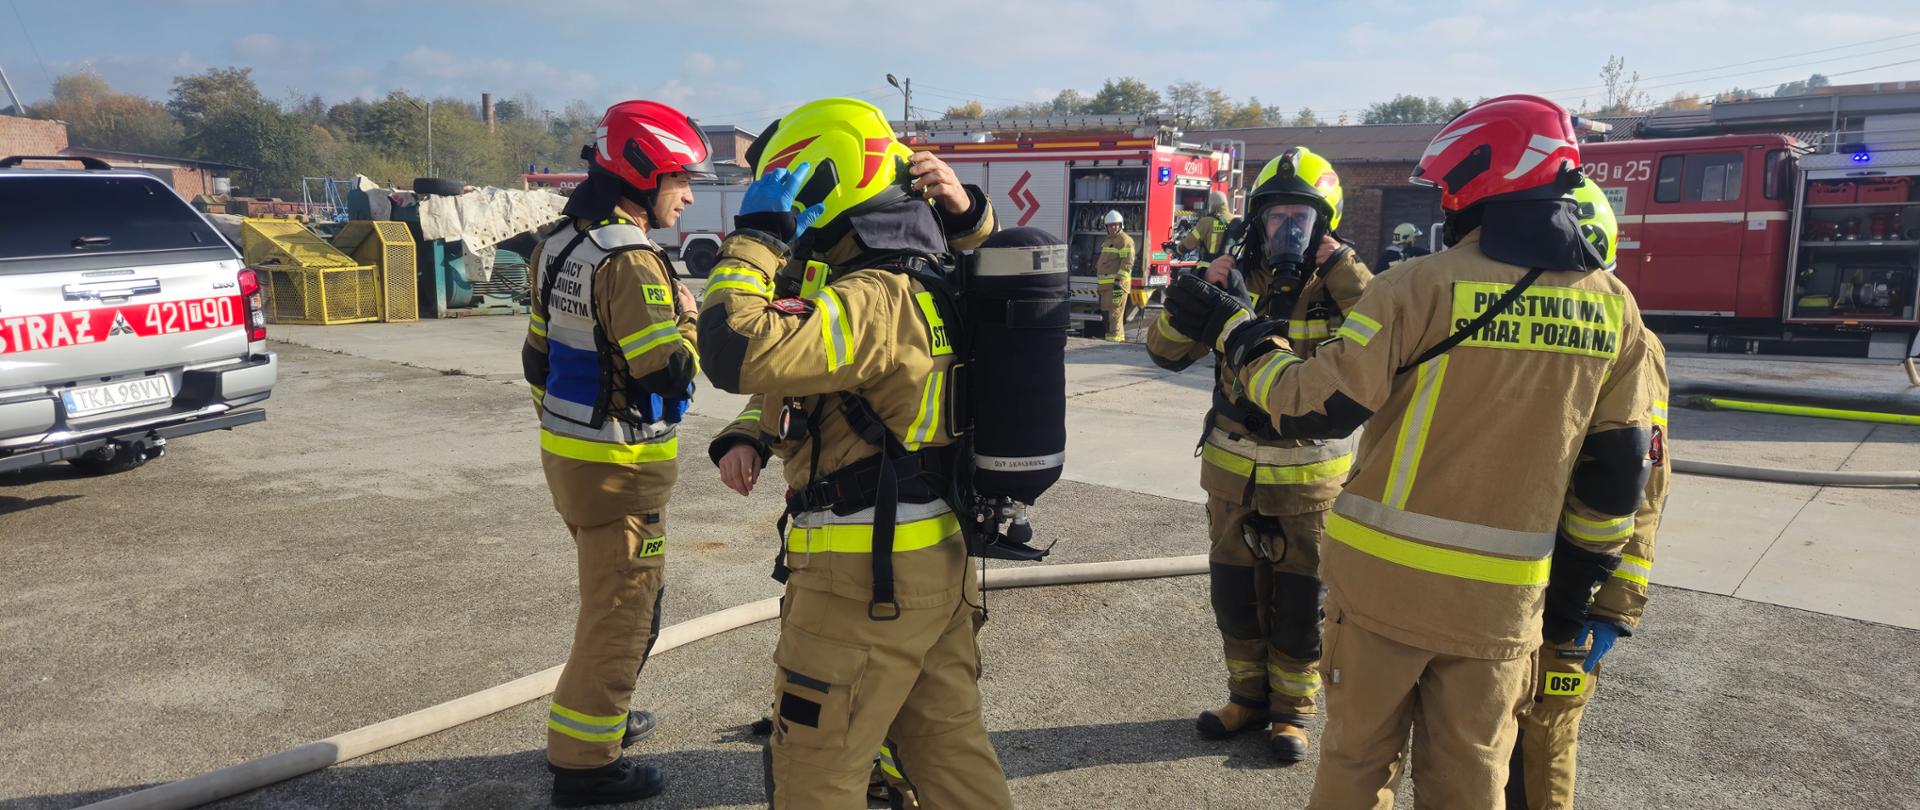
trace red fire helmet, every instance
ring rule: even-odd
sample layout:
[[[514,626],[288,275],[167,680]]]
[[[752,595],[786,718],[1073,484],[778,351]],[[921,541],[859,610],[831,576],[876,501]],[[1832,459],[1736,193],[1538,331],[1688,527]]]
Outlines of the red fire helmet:
[[[1442,128],[1423,153],[1409,182],[1441,188],[1443,209],[1458,212],[1493,197],[1555,186],[1563,173],[1580,167],[1577,133],[1567,110],[1551,100],[1537,96],[1514,94],[1488,99],[1459,114]]]
[[[714,174],[710,143],[696,122],[675,108],[654,101],[628,100],[609,107],[598,125],[590,159],[593,164],[614,174],[635,188],[645,191],[656,189],[659,175],[685,171],[698,179],[710,179]]]

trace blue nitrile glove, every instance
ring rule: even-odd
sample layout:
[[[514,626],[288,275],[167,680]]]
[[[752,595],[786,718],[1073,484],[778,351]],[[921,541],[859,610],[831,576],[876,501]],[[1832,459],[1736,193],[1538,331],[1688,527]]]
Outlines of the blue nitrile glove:
[[[1591,673],[1612,648],[1621,634],[1621,627],[1610,621],[1589,619],[1576,637],[1576,643],[1590,639],[1590,648],[1583,665],[1585,671]]]
[[[792,241],[825,211],[823,205],[816,204],[796,213],[792,211],[795,200],[811,172],[811,164],[803,162],[790,171],[784,168],[772,169],[749,185],[743,196],[735,220],[736,229],[746,228],[770,233],[783,241]]]

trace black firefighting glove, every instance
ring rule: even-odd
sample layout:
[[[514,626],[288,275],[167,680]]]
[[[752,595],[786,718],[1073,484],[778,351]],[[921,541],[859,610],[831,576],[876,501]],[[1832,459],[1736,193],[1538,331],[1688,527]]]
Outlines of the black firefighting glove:
[[[1210,347],[1215,345],[1223,328],[1235,315],[1243,313],[1251,314],[1250,307],[1244,300],[1196,275],[1184,275],[1177,279],[1167,292],[1165,310],[1170,323],[1179,333]]]
[[[1545,593],[1544,634],[1547,640],[1557,644],[1564,644],[1573,640],[1587,622],[1589,606],[1595,589],[1610,576],[1621,560],[1619,556],[1590,550],[1571,542],[1564,536],[1557,536],[1555,549],[1551,558],[1549,580]]]
[[[1235,374],[1260,357],[1274,350],[1291,350],[1285,339],[1279,336],[1284,332],[1286,321],[1256,318],[1234,330],[1226,339],[1221,361],[1230,373]]]

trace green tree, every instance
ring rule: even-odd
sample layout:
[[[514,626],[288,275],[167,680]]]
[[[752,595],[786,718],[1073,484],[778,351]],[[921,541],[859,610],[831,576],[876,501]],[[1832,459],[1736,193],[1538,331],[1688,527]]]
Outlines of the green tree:
[[[1471,105],[1467,100],[1457,97],[1448,102],[1434,96],[1422,98],[1417,96],[1402,94],[1387,102],[1377,102],[1368,106],[1362,115],[1362,124],[1438,123],[1446,121]]]
[[[1647,94],[1639,89],[1639,77],[1637,72],[1627,74],[1623,57],[1611,56],[1600,72],[1603,89],[1603,104],[1598,115],[1626,115],[1646,109],[1651,101]]]
[[[1830,80],[1822,74],[1814,73],[1806,80],[1801,80],[1785,83],[1776,88],[1773,94],[1774,97],[1785,97],[1803,95],[1815,88],[1830,86]]]
[[[166,107],[190,134],[204,128],[210,118],[230,110],[254,106],[266,102],[251,77],[251,68],[211,68],[200,74],[176,77]]]
[[[520,119],[525,117],[525,109],[517,99],[506,99],[496,102],[494,111],[496,122],[501,123]]]
[[[1161,95],[1139,80],[1131,77],[1117,79],[1107,79],[1101,89],[1091,100],[1084,113],[1101,115],[1122,114],[1143,114],[1157,112],[1162,106]]]
[[[943,117],[950,120],[958,120],[981,119],[986,117],[986,111],[979,100],[969,100],[963,104],[949,107],[945,110]]]
[[[33,117],[67,122],[70,140],[74,145],[158,155],[174,155],[180,152],[184,131],[160,103],[136,95],[114,92],[103,78],[90,72],[78,72],[55,78],[51,100],[28,106],[27,114]]]
[[[1090,101],[1085,95],[1074,89],[1069,88],[1059,91],[1050,103],[1049,114],[1062,116],[1086,114]]]
[[[1198,82],[1184,81],[1167,86],[1164,96],[1164,112],[1182,122],[1196,122],[1207,119],[1212,111],[1209,95],[1219,95],[1218,90],[1211,90]]]
[[[1316,116],[1310,107],[1302,107],[1291,122],[1291,126],[1302,127],[1314,127],[1323,126],[1324,122]]]
[[[313,139],[312,128],[270,102],[257,99],[250,103],[238,102],[217,107],[195,127],[188,127],[187,144],[195,156],[250,167],[242,176],[247,191],[257,194],[298,195],[300,176],[319,167],[319,162]]]
[[[1701,109],[1705,106],[1699,94],[1681,91],[1675,93],[1673,97],[1662,105],[1662,109],[1669,110],[1696,110]]]

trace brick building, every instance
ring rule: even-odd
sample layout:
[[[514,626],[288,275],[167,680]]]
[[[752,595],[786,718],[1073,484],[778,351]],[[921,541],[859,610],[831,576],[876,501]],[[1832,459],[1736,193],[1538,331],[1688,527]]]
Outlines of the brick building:
[[[1389,242],[1393,226],[1409,221],[1423,229],[1423,244],[1437,244],[1437,227],[1441,219],[1438,191],[1406,182],[1426,145],[1441,128],[1441,124],[1408,124],[1307,127],[1271,127],[1188,131],[1182,139],[1193,142],[1232,140],[1245,142],[1243,155],[1246,183],[1250,185],[1266,162],[1293,146],[1304,146],[1333,161],[1341,178],[1344,195],[1341,235],[1356,244],[1363,259],[1378,268],[1378,258]]]
[[[190,200],[199,195],[215,192],[216,180],[244,167],[219,162],[132,153],[122,151],[70,146],[65,122],[0,115],[0,156],[19,155],[55,155],[96,157],[116,168],[136,170],[151,174],[167,183],[184,198]]]

